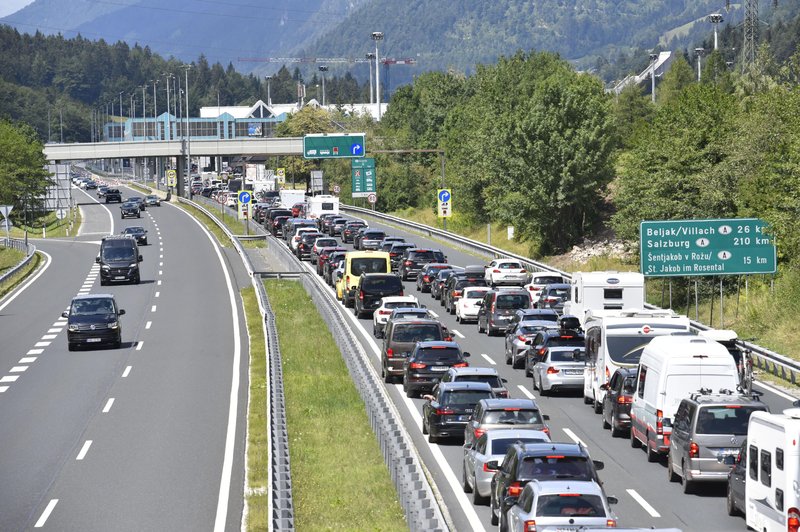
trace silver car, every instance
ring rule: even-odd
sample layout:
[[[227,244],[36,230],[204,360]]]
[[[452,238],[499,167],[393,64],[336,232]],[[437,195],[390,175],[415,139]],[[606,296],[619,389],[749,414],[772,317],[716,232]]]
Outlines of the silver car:
[[[534,390],[538,389],[543,397],[555,390],[571,389],[582,390],[584,385],[584,371],[586,359],[585,348],[581,347],[560,347],[554,346],[549,348],[543,359],[536,363],[532,369]]]
[[[552,329],[556,325],[553,321],[545,320],[528,320],[519,322],[508,330],[505,337],[505,358],[506,364],[510,364],[515,368],[519,368],[523,366],[525,361],[525,352],[528,348],[530,344],[528,342],[533,340],[536,334],[541,331],[548,328]]]
[[[510,445],[518,441],[525,443],[549,442],[550,438],[547,433],[538,430],[524,429],[496,429],[487,432],[469,444],[464,444],[464,451],[462,481],[462,486],[465,493],[473,493],[473,502],[477,505],[486,505],[489,501],[491,489],[491,480],[496,470],[487,467],[487,463],[491,461],[501,462]]]
[[[510,496],[505,504],[513,503],[505,514],[506,526],[500,525],[501,530],[519,532],[527,532],[526,522],[535,521],[537,530],[541,527],[550,526],[560,526],[559,530],[576,530],[584,528],[616,527],[617,518],[610,508],[610,504],[615,504],[618,500],[613,497],[606,497],[602,487],[593,481],[564,481],[558,480],[542,481],[534,480],[527,483],[516,502]]]

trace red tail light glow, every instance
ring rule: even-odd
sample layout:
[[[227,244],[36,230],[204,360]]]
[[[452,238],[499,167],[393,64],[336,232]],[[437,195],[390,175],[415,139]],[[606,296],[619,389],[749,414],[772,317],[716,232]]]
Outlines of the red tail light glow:
[[[423,369],[427,367],[427,364],[416,362],[414,362],[410,364],[410,368],[413,369]]]
[[[528,339],[523,335],[518,335],[517,338],[519,341],[524,342]]]
[[[493,269],[492,273],[501,273],[499,269]]]
[[[689,451],[689,458],[698,458],[699,456],[699,447],[695,442],[691,442],[690,444]]]
[[[386,352],[387,356],[387,358],[393,358],[394,354],[393,350],[392,348],[388,348]]]
[[[464,367],[468,367],[470,365],[466,362],[463,362],[455,364],[454,363],[453,367],[458,368]]]
[[[663,411],[661,410],[657,410],[656,413],[656,429],[657,435],[663,435]]]
[[[437,408],[434,412],[438,415],[450,415],[454,414],[454,410],[447,408]]]
[[[414,263],[411,262],[413,261],[408,260],[404,261],[404,265],[406,266],[410,266]]]
[[[488,473],[489,472],[494,472],[498,470],[493,468],[488,467],[488,463],[484,463],[483,467],[483,471]]]
[[[508,486],[507,491],[507,496],[515,497],[519,497],[523,489],[522,483],[518,482],[513,482]]]
[[[536,521],[534,520],[526,520],[525,522],[524,520],[523,528],[524,532],[536,532]]]
[[[474,439],[479,439],[486,431],[485,429],[477,428],[474,431]]]
[[[616,528],[616,520],[612,519],[608,519],[607,522],[607,527],[610,528]]]
[[[793,507],[788,510],[787,515],[787,532],[798,532],[800,529],[800,510],[794,507]]]
[[[633,400],[631,396],[627,396],[623,395],[622,396],[618,396],[617,401],[618,404],[632,404]]]
[[[546,374],[557,374],[561,371],[557,368],[553,367],[549,367],[547,370]]]
[[[363,301],[364,297],[364,293],[362,289],[360,292],[359,290],[359,299]]]

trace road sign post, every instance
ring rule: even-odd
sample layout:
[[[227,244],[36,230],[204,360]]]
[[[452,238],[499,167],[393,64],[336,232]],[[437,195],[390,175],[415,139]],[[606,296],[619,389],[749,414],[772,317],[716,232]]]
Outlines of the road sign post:
[[[450,189],[438,189],[437,194],[437,211],[438,217],[443,219],[443,228],[447,230],[447,218],[452,217],[452,195]]]
[[[249,235],[249,205],[252,200],[252,196],[250,192],[245,190],[241,190],[238,195],[238,200],[237,204],[238,208],[238,219],[245,221],[246,234]]]
[[[4,205],[0,207],[0,213],[4,217],[5,223],[6,234],[7,240],[10,240],[10,236],[9,215],[13,209],[13,205]]]
[[[646,221],[640,224],[640,265],[642,274],[646,276],[701,276],[775,273],[776,269],[776,248],[767,224],[761,219],[710,219],[704,220]]]
[[[303,154],[305,159],[316,159],[359,158],[364,157],[365,151],[365,133],[349,133],[347,134],[319,134],[305,135],[303,141]]]
[[[176,170],[172,169],[168,170],[167,171],[167,185],[168,187],[172,187],[176,186],[177,182],[177,174]]]
[[[362,158],[351,160],[351,173],[352,183],[351,190],[352,192],[351,197],[355,198],[360,197],[367,197],[372,193],[376,193],[376,183],[375,162],[374,158]]]

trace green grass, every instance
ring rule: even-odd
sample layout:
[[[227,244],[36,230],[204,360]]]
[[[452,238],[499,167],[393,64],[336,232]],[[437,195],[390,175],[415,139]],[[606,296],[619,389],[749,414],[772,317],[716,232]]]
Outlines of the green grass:
[[[367,418],[363,404],[328,328],[300,283],[290,281],[266,281],[265,285],[275,314],[282,353],[292,474],[295,527],[299,530],[404,530],[408,529],[386,466]]]
[[[25,280],[30,274],[36,270],[42,260],[40,254],[36,253],[34,257],[26,266],[2,283],[0,283],[0,297],[4,296]],[[15,263],[15,265],[19,263],[21,259]]]
[[[247,531],[267,531],[270,520],[268,513],[268,444],[266,408],[266,380],[267,364],[261,314],[259,308],[255,291],[252,287],[241,290],[248,330],[250,351],[249,374],[248,443],[247,458],[248,472],[246,496],[248,508]]]
[[[70,210],[69,214],[63,219],[59,220],[54,212],[50,212],[43,216],[38,217],[27,225],[23,223],[16,225],[10,229],[10,236],[13,238],[24,238],[26,229],[30,238],[41,238],[43,234],[42,228],[45,227],[44,234],[46,238],[51,238],[71,236],[76,235],[81,223],[80,209],[76,207]],[[4,225],[0,222],[0,234],[5,234],[4,229]],[[70,230],[70,219],[72,222],[72,227]]]
[[[135,183],[131,182],[126,185],[127,186],[137,190],[147,195],[150,195],[151,193],[150,189],[146,188],[143,187]]]
[[[0,247],[0,274],[1,274],[20,263],[25,258],[25,253],[21,251],[12,248]]]

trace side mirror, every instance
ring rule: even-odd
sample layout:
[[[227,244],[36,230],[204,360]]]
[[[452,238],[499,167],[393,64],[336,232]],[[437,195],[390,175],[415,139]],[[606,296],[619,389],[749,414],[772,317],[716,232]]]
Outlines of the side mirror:
[[[608,390],[609,388],[608,384],[606,382],[599,387],[602,390]]]
[[[427,401],[431,402],[435,399],[433,395],[423,395],[422,398],[423,399]]]
[[[493,460],[486,463],[485,466],[488,469],[494,470],[498,470],[499,469],[499,465],[497,460]]]
[[[475,306],[479,307],[483,307],[484,305],[483,301],[479,301],[475,303]]]
[[[504,384],[505,384],[509,381],[507,379],[503,378],[501,378],[501,382]]]
[[[604,462],[597,460],[593,460],[593,464],[594,464],[596,470],[599,471],[604,469]]]
[[[463,352],[462,355],[464,358],[468,358],[472,356],[471,355],[469,352]]]
[[[101,261],[101,257],[99,255],[95,258],[95,262],[99,264]]]
[[[119,309],[117,314],[120,316],[125,314],[127,312],[123,309]]]
[[[507,509],[516,504],[518,500],[518,497],[516,497],[508,496],[503,499],[503,507]]]
[[[140,255],[138,257],[138,262],[142,262],[143,261],[143,257],[144,256]]]
[[[64,311],[61,313],[61,317],[66,318],[70,317],[69,316],[69,312],[68,311]]]
[[[526,340],[525,343],[525,345],[532,345],[532,340]]]
[[[613,496],[609,496],[608,495],[607,500],[610,505],[614,505],[618,504],[619,501],[618,498],[617,498]]]
[[[542,416],[543,420],[548,421],[550,420],[550,416],[547,414],[542,414]]]

